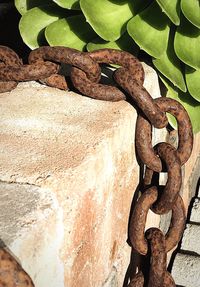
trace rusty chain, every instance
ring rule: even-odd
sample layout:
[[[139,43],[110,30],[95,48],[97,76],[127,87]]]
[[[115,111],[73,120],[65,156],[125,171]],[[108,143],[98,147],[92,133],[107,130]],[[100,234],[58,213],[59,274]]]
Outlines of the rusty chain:
[[[141,269],[131,278],[128,287],[170,287],[175,286],[174,281],[167,269],[167,253],[177,245],[181,238],[185,225],[186,214],[184,204],[180,194],[182,180],[181,167],[189,158],[192,150],[193,142],[193,136],[191,123],[187,113],[183,106],[175,100],[164,97],[153,99],[144,87],[144,70],[139,60],[129,53],[112,49],[103,49],[88,53],[65,47],[52,47],[46,46],[36,49],[29,54],[28,64],[24,65],[15,52],[8,47],[0,46],[0,92],[5,92],[14,89],[19,81],[39,80],[47,85],[61,89],[68,90],[68,84],[65,78],[61,73],[61,64],[71,64],[71,80],[75,88],[85,95],[99,100],[116,101],[127,99],[124,92],[130,95],[138,107],[139,111],[136,126],[136,148],[139,158],[146,167],[143,179],[144,183],[142,193],[137,202],[130,219],[129,237],[133,250],[144,256],[150,255],[150,269],[146,279]],[[0,286],[30,286],[34,286],[33,282],[22,268],[5,249],[0,249]],[[177,119],[179,143],[177,150],[167,142],[160,143],[153,147],[151,137],[152,127],[165,128],[168,124],[166,112],[170,113]],[[159,228],[150,228],[145,232],[146,217],[149,209],[158,214],[165,214],[172,210],[170,227],[165,235]],[[120,66],[112,75],[118,87],[105,85],[99,83],[101,75],[100,63],[109,64],[116,64]],[[168,175],[167,184],[163,187],[153,181],[153,174],[165,171]]]

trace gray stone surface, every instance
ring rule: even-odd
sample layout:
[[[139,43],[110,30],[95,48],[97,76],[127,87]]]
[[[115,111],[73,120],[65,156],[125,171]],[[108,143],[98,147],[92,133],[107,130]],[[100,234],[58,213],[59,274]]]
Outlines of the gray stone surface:
[[[182,254],[178,253],[176,257],[173,266],[172,271],[172,275],[177,285],[178,285],[186,287],[199,287],[200,285],[200,257],[186,254]]]
[[[200,225],[191,224],[187,224],[184,233],[182,241],[181,248],[182,250],[186,250],[191,252],[195,252],[196,254],[200,255],[200,246],[199,242],[200,236]]]
[[[104,283],[102,287],[118,287],[117,272],[116,268],[113,268],[113,269],[110,274],[108,278],[105,283]]]
[[[61,210],[59,209],[55,194],[50,189],[28,184],[8,183],[0,181],[0,247],[5,247],[10,251],[32,278],[36,287],[43,286],[56,287],[54,286],[64,287],[64,269],[59,255],[60,249],[60,245],[63,239],[63,233],[61,232],[63,228],[62,215]],[[43,275],[46,271],[48,265],[48,277]]]
[[[198,223],[200,223],[200,198],[196,198],[194,201],[191,214],[190,219],[190,221]]]

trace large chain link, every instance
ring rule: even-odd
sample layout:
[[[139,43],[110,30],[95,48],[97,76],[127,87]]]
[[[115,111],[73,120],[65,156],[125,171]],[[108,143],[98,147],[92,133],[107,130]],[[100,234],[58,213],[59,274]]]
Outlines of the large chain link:
[[[146,166],[142,193],[137,202],[130,219],[129,237],[133,251],[145,256],[150,256],[150,268],[147,276],[143,274],[142,268],[131,278],[128,287],[163,287],[176,286],[167,268],[167,252],[173,249],[181,239],[185,224],[186,217],[184,204],[180,194],[182,180],[181,167],[189,158],[192,150],[193,142],[192,126],[187,112],[181,104],[172,99],[164,97],[153,99],[144,87],[144,70],[139,60],[129,53],[111,49],[103,49],[88,53],[64,47],[52,47],[46,46],[36,49],[30,53],[27,65],[23,65],[17,54],[8,47],[0,46],[0,92],[10,91],[21,81],[38,80],[51,86],[66,90],[69,88],[65,78],[61,73],[61,63],[72,65],[70,77],[74,87],[84,95],[100,100],[117,101],[126,99],[126,93],[132,97],[138,108],[138,116],[136,124],[136,148],[141,161]],[[34,286],[33,282],[6,250],[0,248],[0,286],[14,287],[12,283],[15,277],[19,286]],[[168,124],[166,112],[171,114],[177,119],[179,141],[177,149],[165,142],[152,146],[152,126],[159,128],[165,128]],[[145,232],[146,217],[149,209],[158,214],[165,214],[172,210],[170,227],[165,235],[159,228],[150,228]],[[119,87],[100,84],[101,71],[99,63],[120,65],[113,74],[114,79]],[[167,183],[164,187],[153,181],[153,175],[164,171],[168,173]],[[11,265],[3,264],[7,259]],[[16,277],[17,272],[21,275]]]

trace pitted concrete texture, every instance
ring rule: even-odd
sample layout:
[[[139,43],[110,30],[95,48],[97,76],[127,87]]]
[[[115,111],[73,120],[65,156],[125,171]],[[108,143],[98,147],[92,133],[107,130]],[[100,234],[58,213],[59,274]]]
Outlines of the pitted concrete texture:
[[[200,221],[200,198],[195,198],[192,209],[190,219],[190,221],[197,223],[199,223]]]
[[[190,217],[182,238],[181,247],[180,251],[175,257],[172,268],[172,274],[177,284],[182,286],[189,287],[193,286],[195,287],[200,286],[200,246],[199,242],[200,234],[200,215],[199,202],[199,198],[193,198],[193,204]]]
[[[187,224],[185,229],[184,234],[181,245],[181,249],[184,250],[188,250],[188,251],[196,253],[198,255],[200,255],[200,246],[199,242],[200,234],[200,225],[194,224]]]
[[[199,287],[200,285],[200,257],[192,255],[184,254],[179,253],[178,255],[177,253],[176,259],[174,263],[172,271],[172,275],[176,283],[176,285],[178,285],[186,287]]]
[[[8,183],[0,182],[0,247],[7,247],[11,253],[19,262],[31,276],[36,286],[55,286],[64,287],[63,283],[64,279],[64,271],[63,264],[60,257],[59,250],[63,240],[63,228],[62,211],[59,207],[55,194],[49,189],[27,184]],[[44,276],[48,269],[48,276]]]
[[[136,119],[136,113],[133,107],[124,101],[115,103],[93,100],[74,93],[68,93],[40,85],[36,83],[21,83],[13,92],[1,94],[0,149],[1,162],[0,171],[0,179],[4,186],[1,191],[1,201],[7,209],[0,212],[2,220],[1,225],[1,238],[4,243],[19,260],[30,275],[37,287],[87,286],[98,287],[108,278],[113,265],[126,242],[128,217],[132,197],[138,183],[139,168],[135,159],[134,146],[134,127]],[[56,205],[57,211],[52,212],[52,216],[42,217],[43,213],[42,207],[45,203],[49,204],[49,193],[52,194],[52,205]],[[122,260],[128,263],[130,247]],[[44,198],[41,206],[40,202],[40,193]],[[123,275],[118,274],[119,278]]]

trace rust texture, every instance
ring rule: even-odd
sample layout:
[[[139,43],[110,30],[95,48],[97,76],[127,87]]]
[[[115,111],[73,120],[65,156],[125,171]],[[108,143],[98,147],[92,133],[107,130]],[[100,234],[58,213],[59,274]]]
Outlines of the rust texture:
[[[148,247],[147,242],[144,236],[144,232],[146,220],[147,215],[148,211],[157,198],[157,191],[156,187],[151,187],[142,194],[138,200],[134,210],[132,214],[130,224],[129,231],[129,235],[132,246],[137,252],[143,255],[147,255]]]
[[[154,101],[163,112],[167,112],[171,114],[176,118],[178,126],[178,136],[179,140],[178,147],[176,153],[181,162],[181,165],[185,164],[189,158],[191,154],[193,145],[193,135],[191,122],[187,112],[183,106],[179,103],[173,99],[162,97],[154,100]],[[161,169],[161,161],[157,156],[152,146],[152,137],[151,132],[152,128],[150,123],[141,113],[138,117],[136,125],[136,143],[137,151],[139,156],[143,162],[145,164],[151,169],[160,173]]]
[[[144,79],[144,70],[142,66],[142,65],[138,59],[129,53],[124,51],[123,52],[118,50],[112,49],[101,49],[89,53],[89,56],[94,59],[97,63],[114,64],[116,64],[121,66],[127,69],[132,73],[132,77],[136,80],[142,85],[143,85]]]
[[[167,117],[166,116],[164,112],[162,112],[154,102],[154,101],[150,95],[147,91],[138,81],[134,79],[133,75],[126,69],[124,68],[118,68],[114,73],[114,78],[119,85],[131,96],[132,96],[137,105],[148,118],[152,125],[156,127],[157,128],[161,128],[165,127],[168,123]]]
[[[163,287],[176,287],[176,285],[171,275],[168,271],[166,271],[164,277],[164,282]]]
[[[58,63],[63,63],[72,65],[77,67],[81,69],[86,73],[88,78],[92,81],[97,82],[99,81],[101,75],[101,71],[99,65],[86,54],[77,50],[65,47],[56,46],[54,47],[44,46],[36,49],[31,52],[29,56],[29,63],[31,64],[39,62],[44,62],[44,60],[52,61]]]
[[[22,62],[18,55],[11,49],[9,47],[1,46],[0,47],[0,69],[4,68],[7,64],[7,66],[18,67],[22,65]],[[17,82],[12,80],[13,81],[5,81],[3,78],[3,81],[0,81],[0,92],[5,92],[9,91],[13,89],[17,86]]]
[[[88,78],[85,72],[75,67],[72,67],[71,72],[71,78],[74,85],[81,93],[88,96],[99,100],[112,101],[116,101],[125,100],[126,98],[124,94],[117,87],[105,85],[93,82],[89,79]]]
[[[184,204],[182,199],[180,195],[179,194],[173,206],[172,211],[172,216],[170,226],[168,231],[165,237],[166,239],[166,250],[167,252],[173,249],[179,242],[182,236],[185,225],[186,219],[186,213]]]
[[[130,239],[132,247],[139,253],[146,256],[148,249],[148,245],[145,236],[144,237],[145,231],[145,226],[147,214],[149,210],[153,204],[157,199],[158,194],[156,187],[151,187],[144,192],[139,198],[131,217],[130,223],[129,234]],[[167,234],[165,235],[166,245],[166,252],[167,252],[174,248],[178,243],[181,238],[184,229],[186,217],[185,214],[185,209],[182,198],[179,195],[173,206],[172,211],[172,215],[170,225]]]
[[[25,272],[21,266],[14,258],[14,257],[9,254],[5,249],[1,248],[0,249],[0,286],[3,287],[15,287],[13,286],[22,287],[33,287],[35,286],[32,281],[32,280],[29,275]]]
[[[179,159],[176,155],[176,151],[174,147],[167,143],[160,143],[156,146],[156,150],[161,159],[164,161],[167,167],[168,177],[166,185],[160,196],[159,200],[153,205],[152,210],[158,214],[163,214],[168,212],[172,209],[173,205],[176,200],[181,188],[182,181],[181,170],[181,164]],[[149,174],[148,174],[148,169],[147,167],[146,171],[149,178],[150,178]],[[152,171],[149,173],[152,174]],[[146,179],[145,182],[146,184]]]
[[[5,65],[14,66],[12,67],[17,67],[23,64],[21,59],[19,57],[13,50],[8,47],[2,46],[0,46],[0,67],[3,67]]]
[[[72,81],[75,87],[84,94],[94,98],[102,100],[117,101],[126,99],[125,95],[116,87],[94,83],[90,81],[82,70],[76,68],[72,68],[71,75]],[[126,52],[112,49],[100,49],[102,50],[97,50],[93,52],[88,53],[90,57],[98,63],[115,64],[122,66],[129,70],[134,78],[142,85],[144,80],[144,71],[142,66],[140,62],[132,55]]]
[[[144,283],[144,277],[142,273],[143,272],[140,272],[136,274],[131,280],[127,287],[143,287]]]
[[[32,65],[22,65],[18,67],[14,67],[10,66],[1,67],[0,72],[0,80],[11,81],[9,80],[20,81],[38,80],[41,78],[49,77],[49,76],[58,71],[58,67],[56,64],[49,62],[45,62],[43,63],[36,63]]]
[[[162,164],[160,159],[157,155],[155,151],[152,146],[152,125],[144,115],[139,114],[137,118],[136,125],[135,136],[135,140],[137,152],[142,162],[149,168],[154,171],[159,172],[162,170]]]
[[[155,228],[151,228],[146,231],[146,237],[148,241],[150,246],[151,258],[148,287],[163,287],[164,282],[164,278],[166,270],[166,262],[167,258],[165,244],[165,238],[163,234],[159,229]]]

